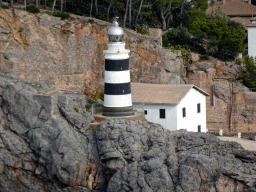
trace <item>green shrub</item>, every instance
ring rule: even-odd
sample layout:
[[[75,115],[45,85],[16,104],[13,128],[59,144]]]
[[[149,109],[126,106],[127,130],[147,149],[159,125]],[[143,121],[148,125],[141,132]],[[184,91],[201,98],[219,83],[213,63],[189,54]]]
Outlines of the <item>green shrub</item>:
[[[179,28],[171,29],[164,33],[162,37],[163,48],[164,47],[168,47],[169,45],[173,46],[180,45],[184,46],[182,45],[190,46],[192,43],[191,35],[187,28],[183,27],[184,28]]]
[[[63,12],[57,12],[53,14],[53,16],[58,17],[59,17],[63,20],[66,19],[71,19],[71,18],[70,14]]]
[[[148,25],[143,24],[141,25],[137,24],[134,26],[134,30],[138,33],[142,34],[143,35],[148,35],[149,34],[149,30]]]
[[[90,19],[89,18],[88,23],[93,24],[96,22],[92,19]]]
[[[242,63],[242,61],[239,57],[238,59],[236,59],[235,63],[239,65],[243,64]]]
[[[76,107],[73,109],[77,112],[79,112],[79,109]]]
[[[35,13],[39,13],[40,11],[36,6],[32,5],[28,6],[27,5],[26,10],[29,12],[35,14]]]
[[[209,56],[207,55],[200,55],[200,60],[209,60]]]
[[[2,4],[2,8],[5,9],[9,9],[9,6],[3,5]]]
[[[43,12],[49,15],[51,15],[51,12],[47,11],[45,12]]]
[[[177,51],[181,51],[182,59],[183,59],[183,63],[185,67],[189,67],[188,66],[191,62],[191,51],[189,47],[184,45],[182,47],[181,45],[171,46],[169,45],[168,49],[172,52],[177,53]]]
[[[92,104],[88,103],[90,104],[86,104],[85,107],[86,107],[86,111],[90,112],[90,111]]]
[[[256,88],[256,67],[253,62],[253,58],[248,56],[246,56],[245,59],[244,63],[246,64],[246,71],[242,73],[239,75],[238,79],[242,80],[242,83],[246,86],[250,88]]]

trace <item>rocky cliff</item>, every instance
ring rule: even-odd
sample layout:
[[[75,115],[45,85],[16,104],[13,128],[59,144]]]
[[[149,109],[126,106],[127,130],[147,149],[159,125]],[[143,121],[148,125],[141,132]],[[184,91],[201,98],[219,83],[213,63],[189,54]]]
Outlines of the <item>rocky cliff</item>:
[[[256,92],[251,92],[247,87],[243,86],[241,82],[236,80],[239,74],[245,70],[243,63],[239,65],[234,62],[224,62],[212,59],[207,61],[193,62],[192,64],[188,69],[188,77],[189,83],[195,84],[205,91],[210,94],[210,97],[207,97],[207,127],[209,131],[218,132],[220,128],[227,132],[256,132],[256,115],[255,111],[256,103]]]
[[[103,21],[91,18],[81,17],[73,15],[74,20],[64,20],[41,13],[35,15],[19,9],[0,9],[0,72],[13,75],[20,78],[25,78],[36,81],[45,83],[51,87],[77,90],[91,96],[103,91],[104,59],[103,51],[106,47],[108,41],[107,30],[111,24]],[[130,58],[130,63],[131,81],[135,82],[180,84],[181,83],[193,83],[212,95],[207,100],[207,125],[209,131],[216,132],[220,129],[224,129],[225,132],[256,132],[256,114],[254,111],[256,104],[256,94],[252,93],[239,82],[234,80],[245,68],[232,62],[223,62],[216,60],[194,62],[189,66],[187,71],[182,63],[181,52],[174,53],[162,48],[159,39],[153,37],[140,35],[131,30],[125,29],[126,37],[125,36],[126,48],[131,49]]]
[[[29,80],[23,80],[0,74],[0,185],[1,191],[18,192],[44,192],[48,191],[57,192],[96,192],[128,191],[149,192],[154,191],[199,192],[217,192],[244,191],[251,192],[256,191],[256,152],[244,150],[239,144],[230,142],[220,141],[217,137],[207,133],[195,133],[183,131],[171,132],[159,125],[144,121],[126,121],[115,119],[106,119],[95,129],[90,127],[91,117],[90,113],[86,111],[84,107],[87,102],[87,97],[82,94],[70,90],[49,88],[47,84],[34,82]]]
[[[65,20],[40,13],[35,15],[19,9],[0,9],[0,71],[6,73],[10,73],[17,77],[30,79],[47,83],[51,87],[75,89],[80,91],[84,91],[87,95],[93,95],[98,92],[102,92],[104,83],[103,77],[104,69],[104,57],[103,52],[107,47],[108,38],[107,31],[111,24],[103,21],[90,18],[81,17],[73,15],[74,20]],[[175,54],[162,48],[161,43],[157,38],[140,35],[130,30],[125,29],[126,37],[125,36],[126,47],[131,50],[130,57],[131,80],[137,82],[168,83],[184,83],[185,72],[180,55]]]

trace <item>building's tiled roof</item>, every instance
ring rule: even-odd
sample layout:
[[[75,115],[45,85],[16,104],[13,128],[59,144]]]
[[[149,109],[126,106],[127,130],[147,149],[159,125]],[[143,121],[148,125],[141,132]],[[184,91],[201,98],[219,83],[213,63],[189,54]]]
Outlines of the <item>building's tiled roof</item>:
[[[232,0],[224,4],[220,5],[215,5],[215,4],[211,6],[206,10],[206,14],[210,14],[214,13],[218,11],[224,12],[229,16],[247,16],[256,15],[256,6],[253,5],[248,3],[241,0]]]
[[[194,85],[190,84],[186,84],[182,85],[180,84],[176,85],[166,84],[156,84],[136,83],[131,83],[132,99],[133,102],[138,103],[142,103],[163,104],[178,104],[181,100],[191,88],[194,88],[203,94],[207,96],[209,96],[210,95]]]
[[[247,29],[249,27],[256,27],[256,23],[252,23],[254,24],[247,25]]]
[[[247,30],[247,26],[251,24],[251,17],[232,17],[231,20],[241,23],[243,27]]]

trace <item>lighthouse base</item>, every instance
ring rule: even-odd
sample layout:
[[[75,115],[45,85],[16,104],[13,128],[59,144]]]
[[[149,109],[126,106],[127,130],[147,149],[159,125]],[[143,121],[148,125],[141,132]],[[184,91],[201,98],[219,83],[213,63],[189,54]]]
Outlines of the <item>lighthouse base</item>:
[[[127,107],[103,107],[103,111],[102,115],[105,116],[116,117],[131,116],[135,114],[133,110],[133,107],[131,106]]]

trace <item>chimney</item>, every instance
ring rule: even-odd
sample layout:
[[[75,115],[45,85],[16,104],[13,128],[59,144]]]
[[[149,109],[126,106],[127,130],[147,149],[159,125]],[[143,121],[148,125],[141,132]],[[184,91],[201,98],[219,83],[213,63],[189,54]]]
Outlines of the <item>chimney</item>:
[[[251,0],[248,0],[248,4],[251,4]]]
[[[226,4],[226,0],[223,0],[223,5]]]

